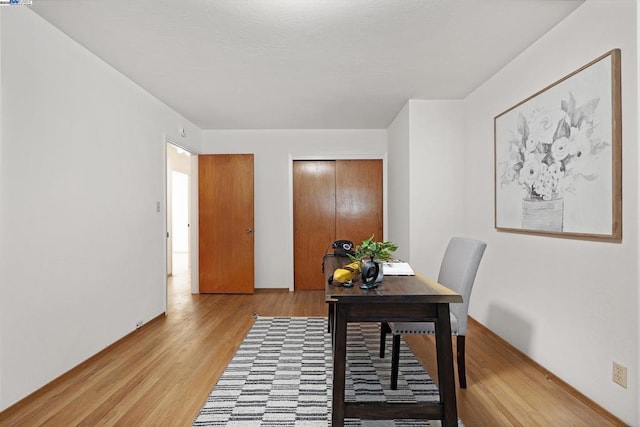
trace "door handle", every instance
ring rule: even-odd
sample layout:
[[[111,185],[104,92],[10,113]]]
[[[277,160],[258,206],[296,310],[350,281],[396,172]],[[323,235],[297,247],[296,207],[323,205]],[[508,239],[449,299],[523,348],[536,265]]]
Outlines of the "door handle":
[[[249,234],[253,233],[253,229],[249,227],[249,228],[246,229],[246,233]]]

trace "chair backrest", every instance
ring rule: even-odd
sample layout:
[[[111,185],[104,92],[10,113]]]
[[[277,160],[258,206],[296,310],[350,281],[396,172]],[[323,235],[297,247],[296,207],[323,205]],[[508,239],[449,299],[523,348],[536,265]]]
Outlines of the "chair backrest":
[[[486,243],[478,240],[459,237],[452,237],[445,252],[441,265],[438,278],[438,282],[457,292],[463,296],[463,304],[450,304],[450,310],[456,317],[458,321],[458,335],[466,335],[467,325],[467,315],[471,292],[475,279],[478,267],[486,247]]]

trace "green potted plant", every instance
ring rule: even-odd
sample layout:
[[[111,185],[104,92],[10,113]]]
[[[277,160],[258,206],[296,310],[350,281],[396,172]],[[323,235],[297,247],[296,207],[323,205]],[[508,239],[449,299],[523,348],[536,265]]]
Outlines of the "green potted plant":
[[[352,260],[362,262],[363,260],[382,261],[390,259],[391,253],[397,250],[398,246],[391,242],[378,242],[374,240],[373,234],[371,237],[363,241],[361,245],[356,246],[355,251],[355,255],[350,255]]]

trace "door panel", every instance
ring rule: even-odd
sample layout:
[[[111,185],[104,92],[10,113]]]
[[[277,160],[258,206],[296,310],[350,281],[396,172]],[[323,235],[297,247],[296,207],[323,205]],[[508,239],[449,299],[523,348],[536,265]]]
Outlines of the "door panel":
[[[336,161],[293,161],[294,226],[294,286],[296,290],[325,289],[324,276],[320,268],[322,257],[330,243],[339,239],[347,239],[357,244],[374,234],[377,240],[383,239],[382,170],[382,160],[340,160]]]
[[[383,240],[383,221],[382,160],[336,160],[336,239],[344,239],[351,240],[357,245],[373,234],[378,241]]]
[[[201,293],[254,293],[254,179],[253,175],[254,165],[253,154],[235,154],[231,155],[198,155],[199,203],[199,289]]]
[[[293,161],[294,229],[294,281],[296,290],[324,289],[324,276],[320,268],[323,255],[328,245],[335,240],[335,161]]]

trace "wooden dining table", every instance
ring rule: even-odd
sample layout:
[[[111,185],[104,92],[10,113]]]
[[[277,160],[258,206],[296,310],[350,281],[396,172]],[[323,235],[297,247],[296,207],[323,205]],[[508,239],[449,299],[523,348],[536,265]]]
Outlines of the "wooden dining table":
[[[400,419],[440,419],[443,426],[457,426],[456,395],[449,308],[449,304],[462,302],[461,295],[428,278],[413,276],[386,276],[374,289],[360,289],[361,280],[356,281],[353,287],[345,287],[339,284],[326,283],[326,300],[329,305],[329,319],[333,342],[333,372],[332,427],[343,427],[345,418],[353,418],[383,420]],[[360,402],[345,402],[345,387],[347,340],[347,323],[352,322],[389,322],[391,321],[430,321],[435,323],[435,335],[437,358],[439,401],[415,403]],[[334,257],[329,255],[324,258],[325,278],[329,277],[335,269],[351,262],[348,258]]]

